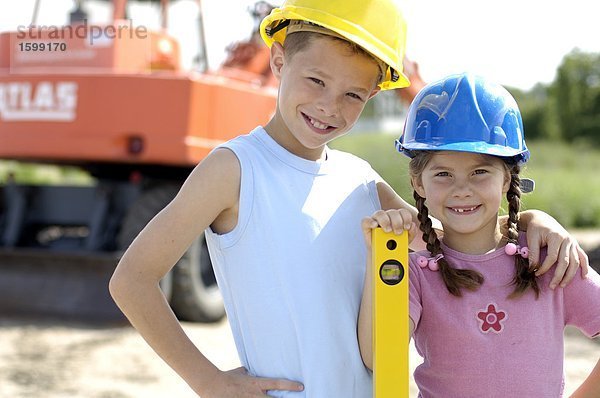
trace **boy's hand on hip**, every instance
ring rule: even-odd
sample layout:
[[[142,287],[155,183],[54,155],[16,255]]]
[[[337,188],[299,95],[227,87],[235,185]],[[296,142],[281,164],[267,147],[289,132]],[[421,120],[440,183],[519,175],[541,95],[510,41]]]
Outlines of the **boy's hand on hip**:
[[[221,373],[209,391],[205,391],[202,395],[203,398],[240,398],[263,397],[267,396],[266,392],[272,390],[299,391],[303,391],[303,384],[285,379],[276,379],[272,378],[256,377],[249,375],[245,368],[242,367]]]

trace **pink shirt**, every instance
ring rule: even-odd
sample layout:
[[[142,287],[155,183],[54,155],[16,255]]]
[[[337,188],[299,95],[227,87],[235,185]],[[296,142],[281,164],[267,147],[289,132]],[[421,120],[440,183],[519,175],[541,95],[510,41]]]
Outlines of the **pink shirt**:
[[[566,325],[573,325],[590,337],[600,334],[600,276],[590,268],[588,279],[583,279],[579,273],[567,287],[550,290],[548,286],[553,274],[552,270],[537,279],[542,292],[536,301],[533,290],[516,299],[506,299],[514,287],[511,283],[514,272],[514,257],[506,255],[503,248],[484,255],[468,255],[443,247],[446,259],[457,268],[467,268],[479,271],[486,279],[477,292],[462,290],[463,297],[452,296],[447,290],[439,273],[416,265],[417,256],[429,253],[412,253],[410,259],[410,315],[415,324],[414,337],[416,348],[425,361],[415,369],[414,376],[422,397],[533,398],[562,397],[564,384],[563,361],[563,332]]]

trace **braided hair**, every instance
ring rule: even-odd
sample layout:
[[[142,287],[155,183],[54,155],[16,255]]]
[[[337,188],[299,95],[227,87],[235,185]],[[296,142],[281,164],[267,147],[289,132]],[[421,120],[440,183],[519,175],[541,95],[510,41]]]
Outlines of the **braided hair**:
[[[508,243],[518,244],[518,225],[521,202],[520,175],[520,166],[517,164],[506,162],[507,168],[509,169],[511,177],[510,185],[506,195],[508,204],[508,213],[507,230],[506,234]],[[509,297],[514,298],[518,297],[524,293],[530,287],[534,290],[536,297],[539,297],[540,290],[534,273],[529,271],[529,264],[527,259],[518,254],[515,257],[515,274],[511,284],[515,285],[514,290]]]
[[[458,297],[462,296],[461,289],[464,288],[471,291],[477,290],[484,280],[483,276],[478,272],[472,270],[453,268],[443,256],[437,262],[439,267],[439,271],[448,290],[451,294]],[[427,250],[434,256],[442,253],[441,243],[435,231],[432,226],[432,222],[429,216],[429,211],[425,203],[425,198],[422,197],[414,190],[413,194],[418,212],[418,219],[420,223],[420,229],[423,233],[422,237],[426,245]],[[433,155],[432,151],[419,151],[415,157],[411,160],[409,167],[410,173],[413,178],[420,176],[423,170]]]
[[[476,291],[485,279],[479,272],[473,270],[453,268],[443,256],[437,262],[441,276],[449,292],[453,295],[458,297],[462,296],[461,289]],[[509,160],[504,159],[506,168],[511,177],[510,185],[506,195],[509,210],[506,235],[508,243],[518,244],[518,230],[519,214],[521,203],[520,176],[519,178],[520,166]],[[426,247],[432,256],[443,254],[440,241],[432,225],[425,199],[414,190],[413,195],[418,213],[418,218]],[[529,262],[518,253],[515,257],[515,275],[511,283],[516,286],[508,298],[515,298],[520,296],[530,287],[534,290],[537,299],[539,295],[539,289],[534,274],[529,271]],[[419,178],[427,164],[434,155],[434,151],[415,151],[415,155],[408,166],[412,179]]]

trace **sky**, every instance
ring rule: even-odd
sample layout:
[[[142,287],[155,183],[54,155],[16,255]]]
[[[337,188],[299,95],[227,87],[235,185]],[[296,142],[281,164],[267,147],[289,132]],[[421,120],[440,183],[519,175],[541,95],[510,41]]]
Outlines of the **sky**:
[[[596,21],[600,13],[600,2],[593,0],[548,1],[530,0],[479,1],[473,0],[398,0],[408,24],[407,57],[419,63],[420,73],[426,82],[436,80],[452,73],[473,72],[494,80],[501,84],[528,90],[537,83],[551,83],[563,57],[575,48],[588,52],[600,52],[600,24]],[[254,0],[202,0],[210,68],[216,68],[225,56],[225,47],[236,40],[248,37],[253,25],[248,10]],[[195,0],[173,0],[168,16],[171,33],[180,40],[185,57],[183,65],[191,66],[191,57],[197,45],[197,31],[195,19],[197,8]],[[0,31],[16,30],[18,25],[29,25],[35,0],[0,0]],[[74,0],[41,0],[38,24],[59,25],[67,21],[68,11],[73,8]],[[156,6],[152,9],[130,0],[131,17],[150,28],[160,25]],[[88,8],[92,13],[91,22],[101,23],[109,20],[111,13],[108,3],[88,0]],[[281,4],[282,0],[273,0],[272,4]]]

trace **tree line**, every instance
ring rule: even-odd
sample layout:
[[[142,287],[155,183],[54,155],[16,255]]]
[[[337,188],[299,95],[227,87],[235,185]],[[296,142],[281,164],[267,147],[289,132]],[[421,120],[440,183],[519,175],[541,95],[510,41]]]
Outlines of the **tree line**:
[[[538,84],[528,91],[507,87],[518,103],[521,110],[525,132],[528,139],[556,139],[568,142],[585,142],[595,146],[600,144],[600,53],[588,53],[575,49],[563,58],[553,82],[549,84]]]

